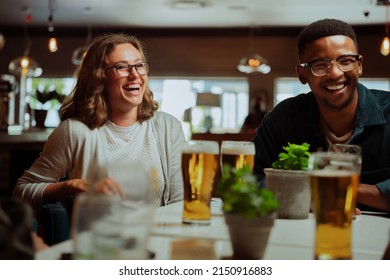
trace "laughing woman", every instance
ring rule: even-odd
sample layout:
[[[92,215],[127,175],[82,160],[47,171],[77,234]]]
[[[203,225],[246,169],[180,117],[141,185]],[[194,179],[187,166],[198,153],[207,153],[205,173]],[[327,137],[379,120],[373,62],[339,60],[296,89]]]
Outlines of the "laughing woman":
[[[142,44],[136,37],[124,34],[104,34],[93,41],[76,73],[77,81],[71,94],[64,102],[60,111],[61,122],[48,139],[40,156],[18,181],[15,187],[14,196],[30,201],[35,209],[46,203],[62,201],[79,193],[88,191],[92,182],[98,178],[102,183],[99,191],[108,194],[119,193],[123,196],[123,191],[110,177],[109,166],[132,166],[136,165],[155,170],[153,174],[154,192],[153,201],[156,206],[161,206],[183,199],[183,192],[180,160],[182,144],[185,140],[180,122],[169,114],[157,111],[158,106],[148,85],[148,66]]]

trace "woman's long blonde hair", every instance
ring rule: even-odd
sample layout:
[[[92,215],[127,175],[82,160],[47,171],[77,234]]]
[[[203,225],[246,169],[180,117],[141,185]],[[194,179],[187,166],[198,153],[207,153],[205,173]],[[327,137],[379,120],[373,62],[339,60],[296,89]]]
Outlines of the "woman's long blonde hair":
[[[145,54],[142,43],[134,36],[120,33],[118,34],[105,34],[100,36],[94,40],[88,49],[86,54],[81,64],[76,71],[77,82],[70,95],[64,101],[60,111],[60,115],[61,121],[71,118],[76,118],[83,122],[91,129],[97,128],[103,126],[105,122],[109,119],[110,113],[110,109],[108,102],[105,86],[106,75],[105,70],[107,67],[107,57],[117,45],[127,43],[132,44],[140,53],[144,62],[146,62]],[[141,122],[152,117],[158,108],[158,104],[153,98],[153,93],[147,84],[142,103],[139,106],[138,116],[137,119]]]

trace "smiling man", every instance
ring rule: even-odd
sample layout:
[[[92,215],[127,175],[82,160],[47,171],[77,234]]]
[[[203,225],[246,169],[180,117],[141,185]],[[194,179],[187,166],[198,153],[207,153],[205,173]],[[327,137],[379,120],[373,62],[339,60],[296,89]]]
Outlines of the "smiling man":
[[[390,212],[390,92],[368,89],[357,81],[363,70],[363,56],[359,54],[356,35],[352,27],[346,23],[335,19],[324,19],[315,22],[304,28],[299,35],[297,41],[299,65],[295,68],[301,83],[310,85],[311,91],[286,100],[278,105],[264,117],[262,125],[258,129],[254,140],[256,148],[255,172],[262,181],[264,177],[263,168],[270,167],[272,162],[276,160],[283,146],[287,146],[288,142],[299,144],[305,142],[310,143],[311,152],[319,150],[328,150],[331,144],[342,143],[356,144],[362,147],[362,162],[361,183],[358,189],[358,206],[362,209],[377,210]]]

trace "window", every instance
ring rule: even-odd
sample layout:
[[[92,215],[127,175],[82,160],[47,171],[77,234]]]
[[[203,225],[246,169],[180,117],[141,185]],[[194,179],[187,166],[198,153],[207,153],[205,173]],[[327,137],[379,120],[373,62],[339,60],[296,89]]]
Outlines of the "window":
[[[191,133],[204,131],[205,111],[210,110],[213,123],[212,132],[230,132],[234,133],[239,131],[243,122],[249,111],[249,97],[247,80],[242,78],[215,78],[211,79],[197,78],[190,78],[186,79],[178,78],[171,78],[149,77],[149,85],[154,95],[154,99],[159,103],[159,110],[164,111],[171,114],[181,121],[187,137],[190,137]],[[46,91],[56,91],[61,94],[66,95],[70,94],[75,82],[75,78],[28,78],[27,88],[30,98],[29,102],[32,109],[48,109],[49,111],[47,119],[45,123],[46,127],[57,127],[59,122],[58,110],[61,104],[55,100],[48,101],[44,104],[40,104],[37,100],[32,97],[37,90],[41,92]],[[207,108],[196,105],[196,101],[197,93],[202,93],[209,92],[216,94],[221,95],[221,106],[217,107]]]
[[[61,105],[60,100],[59,100],[61,96],[65,96],[70,94],[75,82],[75,78],[27,78],[26,83],[26,90],[28,94],[27,102],[32,110],[48,110],[47,116],[45,122],[45,127],[57,127],[60,121],[58,111]],[[39,93],[48,97],[43,99],[43,101],[38,98],[37,97]],[[33,119],[31,124],[35,125],[35,120]]]
[[[246,79],[231,79],[223,78],[209,79],[193,78],[187,79],[169,78],[149,77],[149,83],[150,87],[154,94],[154,98],[159,102],[161,110],[171,114],[181,121],[186,134],[187,140],[191,133],[204,132],[204,123],[206,110],[210,110],[213,123],[211,132],[219,133],[226,132],[230,132],[235,133],[239,131],[244,120],[248,113],[249,101],[248,84]],[[200,106],[196,106],[196,101],[197,93],[208,92],[221,95],[221,107],[204,108]]]

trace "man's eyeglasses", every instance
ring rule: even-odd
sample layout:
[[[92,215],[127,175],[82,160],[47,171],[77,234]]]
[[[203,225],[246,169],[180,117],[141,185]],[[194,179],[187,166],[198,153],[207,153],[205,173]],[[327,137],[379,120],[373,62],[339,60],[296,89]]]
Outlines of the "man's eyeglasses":
[[[111,69],[115,69],[118,75],[122,77],[126,77],[130,75],[132,71],[133,67],[134,67],[139,75],[145,75],[148,73],[149,69],[149,67],[147,63],[143,62],[139,63],[137,63],[132,65],[123,63],[117,64],[106,69],[106,71]]]
[[[298,66],[301,67],[309,67],[314,76],[323,76],[329,73],[332,63],[336,62],[338,67],[341,71],[346,72],[350,71],[354,69],[356,65],[356,62],[360,59],[361,55],[342,55],[335,60],[327,59],[316,59],[312,61],[304,63],[299,64]]]

